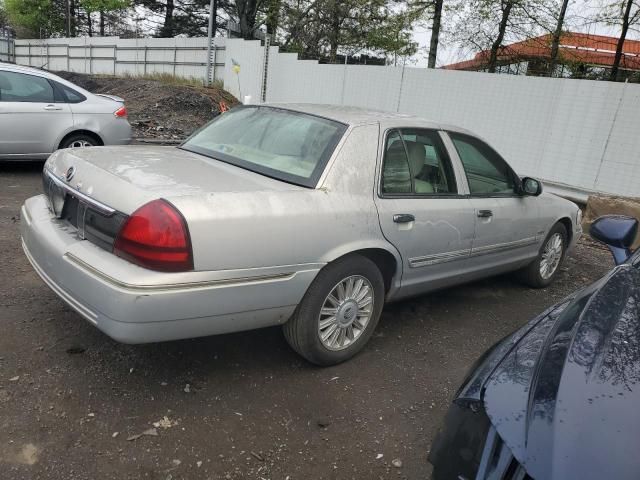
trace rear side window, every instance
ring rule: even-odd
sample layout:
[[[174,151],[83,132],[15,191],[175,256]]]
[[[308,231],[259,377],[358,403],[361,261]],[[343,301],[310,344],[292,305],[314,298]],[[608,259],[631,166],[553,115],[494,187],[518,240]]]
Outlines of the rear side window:
[[[21,73],[0,71],[0,102],[20,102],[43,103],[54,103],[54,91],[52,86],[47,79],[40,77]]]
[[[391,132],[388,136],[386,144],[382,175],[382,193],[387,194],[442,195],[458,193],[450,160],[437,131],[433,130],[413,129],[402,129]]]
[[[80,103],[86,100],[86,97],[73,89],[62,84],[57,82],[53,82],[58,90],[62,93],[62,99],[64,103],[72,103],[70,104]]]
[[[475,137],[458,133],[448,132],[453,142],[464,168],[472,195],[502,195],[515,194],[515,175],[506,162],[488,145]]]

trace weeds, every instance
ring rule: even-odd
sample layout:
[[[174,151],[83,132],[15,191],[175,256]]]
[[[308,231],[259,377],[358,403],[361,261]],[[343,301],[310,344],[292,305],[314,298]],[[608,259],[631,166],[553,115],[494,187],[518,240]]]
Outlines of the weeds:
[[[183,86],[206,87],[203,80],[195,77],[184,77],[176,76],[172,74],[164,72],[157,72],[138,75],[127,72],[124,72],[117,77],[125,78],[151,80],[157,81],[163,84],[174,86]],[[213,88],[223,89],[223,81],[219,79],[215,79],[211,86]]]

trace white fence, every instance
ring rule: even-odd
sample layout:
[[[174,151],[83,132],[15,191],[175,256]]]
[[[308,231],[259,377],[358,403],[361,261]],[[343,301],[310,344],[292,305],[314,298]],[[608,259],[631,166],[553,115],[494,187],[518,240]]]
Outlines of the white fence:
[[[10,62],[14,62],[14,40],[8,36],[4,36],[2,31],[0,28],[0,61]]]
[[[253,102],[267,101],[272,102],[308,102],[351,105],[382,110],[414,114],[445,124],[455,124],[475,132],[496,147],[520,174],[533,176],[574,189],[581,194],[592,191],[640,197],[640,85],[580,80],[556,79],[412,68],[350,65],[321,65],[314,61],[300,61],[295,54],[279,53],[277,46],[267,49],[258,41],[216,38],[216,78],[223,79],[226,89],[241,99],[250,94]],[[60,70],[107,74],[165,72],[188,77],[204,78],[206,74],[206,39],[194,38],[125,40],[95,37],[91,39],[53,39],[45,41],[16,41],[16,62]],[[234,71],[234,63],[240,66],[240,73]]]
[[[80,38],[55,38],[43,40],[15,40],[15,63],[54,70],[60,70],[94,74],[120,75],[124,74],[139,75],[158,73],[164,73],[187,78],[206,78],[206,71],[208,43],[206,38],[159,38],[121,39],[117,37],[84,37]],[[221,79],[225,62],[224,55],[224,38],[217,38],[212,53],[212,66],[213,78]]]

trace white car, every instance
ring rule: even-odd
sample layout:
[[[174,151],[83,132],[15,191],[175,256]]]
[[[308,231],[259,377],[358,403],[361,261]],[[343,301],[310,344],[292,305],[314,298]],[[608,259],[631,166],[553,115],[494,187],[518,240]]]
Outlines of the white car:
[[[122,145],[130,143],[132,130],[127,120],[127,111],[122,98],[108,95],[93,94],[53,74],[42,70],[0,62],[0,160],[30,160],[45,159],[54,151],[60,148],[72,148],[102,145]]]
[[[531,286],[544,287],[554,279],[565,254],[581,235],[580,211],[573,203],[542,192],[542,184],[531,178],[520,179],[491,146],[462,129],[435,124],[413,117],[339,107],[308,105],[264,105],[235,108],[211,122],[178,147],[102,147],[58,151],[49,158],[44,169],[44,194],[28,199],[22,208],[22,236],[25,253],[45,282],[79,313],[110,336],[126,343],[154,342],[245,330],[282,324],[289,344],[309,361],[327,366],[347,359],[360,350],[371,336],[386,302],[517,269]]]

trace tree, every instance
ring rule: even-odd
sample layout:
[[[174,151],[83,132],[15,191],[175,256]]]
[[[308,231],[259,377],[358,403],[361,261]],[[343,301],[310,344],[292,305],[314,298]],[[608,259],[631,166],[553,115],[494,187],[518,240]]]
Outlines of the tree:
[[[235,0],[235,15],[237,16],[242,38],[247,39],[252,39],[256,28],[256,18],[260,5],[261,7],[262,0]]]
[[[0,2],[0,29],[8,27],[8,16],[3,2]]]
[[[383,21],[381,21],[368,32],[366,38],[366,48],[385,55],[393,57],[393,64],[396,65],[398,58],[406,58],[414,55],[417,51],[418,45],[413,39],[412,31],[406,26],[412,22],[415,17],[409,12],[392,14],[391,12]]]
[[[640,1],[636,0],[615,0],[606,4],[598,18],[598,20],[609,25],[621,27],[621,32],[617,42],[614,59],[609,77],[609,80],[614,81],[618,80],[621,61],[622,60],[624,43],[629,30],[634,25],[640,23]]]
[[[87,14],[88,17],[89,27],[91,27],[91,14],[97,12],[99,13],[99,34],[104,37],[105,33],[105,16],[109,13],[125,10],[131,6],[129,0],[80,0],[80,4]]]
[[[266,27],[268,34],[276,36],[280,21],[282,4],[282,0],[266,0],[264,3],[265,14],[265,18],[264,23]]]
[[[470,47],[485,52],[484,60],[487,71],[492,73],[496,71],[499,54],[505,43],[537,37],[545,31],[551,31],[545,28],[541,15],[550,11],[550,5],[556,4],[556,0],[473,0],[465,1],[459,0],[460,13],[454,29],[454,39],[464,47]]]
[[[548,68],[549,76],[553,76],[554,74],[557,62],[559,49],[560,40],[563,29],[567,9],[569,0],[562,0],[555,29],[552,35],[551,51],[549,64]]]
[[[417,19],[425,17],[430,21],[431,36],[428,57],[428,68],[435,68],[439,43],[442,18],[444,0],[414,0],[409,2],[409,9]]]
[[[395,57],[414,54],[416,46],[411,37],[412,16],[399,3],[386,0],[289,0],[282,3],[282,26],[285,33],[282,43],[283,49],[298,52],[305,58],[323,58],[334,64],[337,60],[338,51],[350,56],[363,52],[381,52]]]
[[[5,7],[7,14],[9,20],[16,30],[19,36],[28,38],[30,37],[43,38],[56,34],[60,34],[64,33],[65,27],[65,14],[63,6],[61,2],[55,2],[51,0],[6,0]]]

